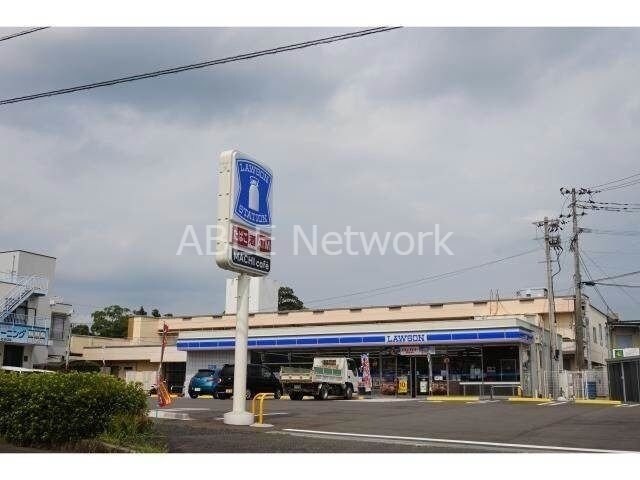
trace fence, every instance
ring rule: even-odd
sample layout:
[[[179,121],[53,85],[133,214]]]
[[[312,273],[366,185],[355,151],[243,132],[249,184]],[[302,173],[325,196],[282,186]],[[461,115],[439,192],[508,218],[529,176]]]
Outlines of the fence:
[[[640,402],[640,357],[630,357],[607,360],[610,392],[611,399],[625,402]]]
[[[605,367],[600,367],[589,370],[577,371],[563,371],[559,372],[559,389],[560,395],[568,399],[586,399],[600,397],[609,397],[609,386],[607,370]]]

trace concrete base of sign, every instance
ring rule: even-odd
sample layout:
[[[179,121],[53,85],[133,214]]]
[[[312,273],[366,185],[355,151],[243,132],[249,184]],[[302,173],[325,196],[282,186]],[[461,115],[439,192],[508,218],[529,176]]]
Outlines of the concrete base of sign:
[[[260,423],[255,423],[251,424],[252,427],[256,427],[263,428],[273,427],[273,425],[272,424]]]
[[[253,414],[249,412],[235,412],[233,411],[225,413],[223,417],[223,421],[225,424],[234,425],[249,426],[253,424],[255,420]]]

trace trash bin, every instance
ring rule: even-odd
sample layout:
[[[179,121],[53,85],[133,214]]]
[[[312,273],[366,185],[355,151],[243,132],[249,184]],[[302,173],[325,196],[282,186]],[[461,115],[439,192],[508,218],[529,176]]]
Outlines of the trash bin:
[[[597,393],[597,386],[595,381],[588,381],[587,384],[587,398],[590,399],[596,399]]]

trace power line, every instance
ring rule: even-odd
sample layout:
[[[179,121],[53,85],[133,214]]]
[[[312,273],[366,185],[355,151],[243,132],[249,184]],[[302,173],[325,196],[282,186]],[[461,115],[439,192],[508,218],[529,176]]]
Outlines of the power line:
[[[589,233],[601,235],[609,235],[630,236],[636,236],[640,235],[640,231],[634,230],[610,230],[602,229],[582,228],[581,231],[585,233]]]
[[[639,184],[640,184],[640,179],[636,179],[631,181],[611,186],[600,190],[602,192],[615,190],[632,186]]]
[[[609,305],[604,298],[604,297],[600,291],[595,284],[595,283],[591,274],[585,263],[581,257],[580,261],[589,279],[591,280],[588,284],[588,285],[592,286],[606,307],[608,312],[613,312]]]
[[[3,41],[9,40],[14,38],[32,33],[42,30],[50,28],[51,27],[38,27],[19,32],[2,37],[0,37],[0,42]]]
[[[347,294],[321,298],[305,302],[307,305],[314,304],[330,300],[341,299],[368,294],[374,292],[379,292],[362,298],[366,298],[379,295],[384,294],[429,282],[434,281],[484,267],[533,253],[539,251],[538,248],[536,248],[509,256],[451,271],[425,277],[409,281],[392,284],[382,287],[354,292]]]
[[[614,180],[597,185],[595,185],[588,188],[590,189],[594,189],[620,182],[631,179],[631,178],[640,177],[640,173],[637,173],[626,177]]]
[[[639,271],[635,271],[617,275],[609,276],[593,280],[591,280],[595,283],[597,283],[604,280],[610,280],[640,274],[640,269]]]
[[[613,251],[601,251],[589,250],[587,251],[583,250],[584,253],[589,253],[599,255],[606,255],[610,254],[621,255],[640,255],[640,252],[635,252]]]
[[[314,40],[277,47],[228,57],[175,67],[103,81],[43,92],[1,100],[0,105],[4,105],[32,100],[47,97],[71,93],[79,91],[92,89],[172,74],[229,63],[306,48],[319,45],[337,42],[398,29],[403,27],[377,27],[373,28],[321,38]]]
[[[583,250],[582,252],[589,261],[594,264],[599,271],[604,275],[607,276],[608,274],[588,253]],[[622,287],[618,287],[620,291],[637,305],[640,306],[640,302],[626,290]]]
[[[598,285],[607,286],[619,287],[630,288],[640,288],[640,285],[632,285],[622,284],[606,283],[598,282]]]

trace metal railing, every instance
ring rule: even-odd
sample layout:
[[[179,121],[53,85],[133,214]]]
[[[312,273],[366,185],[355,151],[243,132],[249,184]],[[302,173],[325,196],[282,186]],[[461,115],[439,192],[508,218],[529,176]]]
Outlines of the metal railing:
[[[4,323],[17,325],[34,326],[38,327],[49,328],[50,321],[47,317],[37,316],[30,316],[23,314],[12,312],[7,315],[2,321]]]
[[[46,294],[48,290],[48,285],[49,281],[47,278],[40,275],[21,275],[14,272],[10,272],[0,271],[0,282],[16,284],[17,285],[28,285],[34,289],[37,294]]]
[[[25,276],[12,273],[3,272],[0,281],[7,283],[11,283],[16,285],[8,293],[4,295],[0,301],[0,321],[2,321],[18,307],[23,302],[32,294],[36,294],[43,295],[47,293],[48,287],[48,279],[37,275]]]

